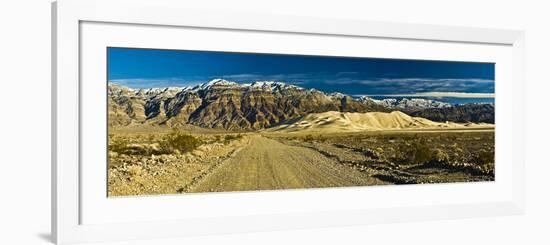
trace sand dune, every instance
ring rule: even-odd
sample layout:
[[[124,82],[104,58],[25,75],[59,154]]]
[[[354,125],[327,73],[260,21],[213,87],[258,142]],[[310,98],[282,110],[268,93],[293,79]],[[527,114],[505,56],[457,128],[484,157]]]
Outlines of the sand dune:
[[[364,131],[387,130],[416,129],[436,129],[464,128],[487,127],[493,127],[493,124],[476,124],[472,123],[464,124],[450,122],[444,123],[436,122],[420,117],[412,117],[404,113],[398,111],[394,111],[390,113],[380,112],[354,113],[346,112],[329,111],[329,112],[309,114],[291,122],[265,130],[275,132],[355,132]]]

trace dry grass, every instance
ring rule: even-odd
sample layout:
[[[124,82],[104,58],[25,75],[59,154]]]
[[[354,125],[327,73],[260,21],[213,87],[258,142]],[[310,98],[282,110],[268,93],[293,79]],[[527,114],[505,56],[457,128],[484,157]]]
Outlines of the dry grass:
[[[160,128],[143,130],[111,130],[109,137],[109,163],[108,190],[109,196],[172,194],[199,191],[221,191],[269,189],[271,185],[274,189],[362,185],[432,183],[483,181],[494,181],[494,130],[402,131],[382,131],[358,133],[275,133],[263,132],[261,138],[257,133],[203,132],[197,133],[193,130],[168,130]],[[227,166],[220,164],[228,162],[233,163]],[[243,184],[243,180],[254,180]],[[254,186],[262,183],[266,186]],[[272,183],[268,180],[279,180]]]
[[[336,159],[342,164],[349,166],[379,179],[397,184],[424,183],[437,183],[483,181],[494,181],[494,131],[480,130],[465,131],[461,130],[440,130],[438,131],[382,131],[359,133],[317,134],[306,133],[300,134],[270,134],[264,133],[267,137],[298,146],[304,146],[318,151],[329,157]]]
[[[180,130],[169,131],[161,129],[145,131],[116,131],[109,134],[109,157],[108,196],[173,194],[181,192],[189,186],[193,181],[230,156],[236,149],[245,144],[246,139],[243,135],[225,134],[195,134]]]

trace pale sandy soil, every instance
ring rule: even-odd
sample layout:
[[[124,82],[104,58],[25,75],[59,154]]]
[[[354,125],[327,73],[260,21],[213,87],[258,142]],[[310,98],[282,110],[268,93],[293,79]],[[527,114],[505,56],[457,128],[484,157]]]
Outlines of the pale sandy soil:
[[[397,184],[440,183],[479,181],[494,181],[494,159],[490,159],[494,151],[494,129],[460,127],[458,128],[426,129],[421,128],[356,132],[313,133],[309,131],[302,132],[222,133],[189,133],[205,142],[193,151],[172,154],[152,153],[125,153],[109,152],[110,161],[109,170],[109,196],[148,195],[189,193],[272,190],[306,188],[343,187]],[[167,134],[166,130],[152,131],[125,131],[119,132],[113,131],[113,139],[127,139],[126,145],[139,149],[152,151]],[[409,156],[421,154],[416,149],[430,152],[420,160]],[[224,137],[236,135],[232,140],[226,141]],[[415,146],[418,142],[425,146]]]
[[[494,125],[482,123],[483,124],[444,122],[436,122],[420,117],[412,117],[404,113],[398,111],[394,111],[390,113],[380,112],[375,112],[359,113],[330,111],[321,113],[311,113],[294,121],[265,130],[267,132],[304,133],[319,132],[326,133],[349,132],[358,132],[388,130],[410,130],[419,129],[423,130],[430,129],[465,129],[488,128],[494,128]]]
[[[251,142],[237,154],[198,183],[188,192],[210,192],[264,190],[306,188],[338,187],[372,185],[385,184],[385,182],[370,177],[358,171],[341,165],[316,151],[302,147],[285,145],[275,140],[266,138],[259,135],[251,136]]]
[[[108,172],[108,196],[150,195],[167,194],[185,193],[194,183],[213,171],[221,164],[232,157],[249,142],[248,138],[241,139],[232,141],[228,144],[218,143],[206,144],[199,147],[191,152],[181,154],[141,155],[133,155],[117,154],[110,151],[109,158],[110,164]],[[126,137],[137,138],[137,136],[130,134],[124,134]]]

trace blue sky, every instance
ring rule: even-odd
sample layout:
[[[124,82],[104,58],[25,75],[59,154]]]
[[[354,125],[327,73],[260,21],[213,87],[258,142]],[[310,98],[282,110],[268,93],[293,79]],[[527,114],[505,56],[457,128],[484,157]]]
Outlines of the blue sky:
[[[222,78],[241,83],[248,83],[259,80],[272,80],[285,82],[307,88],[313,88],[327,92],[340,92],[351,95],[426,95],[426,96],[451,94],[460,97],[469,93],[482,98],[494,93],[494,64],[486,63],[432,61],[339,57],[291,55],[216,52],[172,50],[116,48],[108,48],[108,79],[113,82],[134,88],[142,88],[176,86],[191,86],[217,78]]]

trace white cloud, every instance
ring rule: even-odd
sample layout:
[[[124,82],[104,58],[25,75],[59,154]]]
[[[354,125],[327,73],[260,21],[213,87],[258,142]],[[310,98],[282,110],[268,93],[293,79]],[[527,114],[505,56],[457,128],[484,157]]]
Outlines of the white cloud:
[[[206,82],[202,80],[188,80],[176,78],[161,78],[157,79],[141,78],[136,78],[134,79],[113,79],[109,81],[111,82],[132,88],[156,88],[154,87],[160,88],[176,86],[177,87],[192,86]]]
[[[157,78],[146,78],[124,79],[112,80],[113,82],[133,88],[169,87],[174,86],[180,87],[185,86],[192,86],[206,82],[216,78],[221,78],[241,83],[250,83],[256,81],[263,81],[267,80],[284,82],[308,88],[313,87],[320,89],[335,90],[343,90],[339,92],[380,95],[397,96],[395,94],[419,97],[445,97],[468,98],[493,98],[495,94],[490,94],[494,89],[494,80],[489,79],[467,78],[420,78],[416,77],[404,78],[384,78],[360,79],[361,74],[353,72],[325,73],[314,73],[264,74],[266,75],[250,73],[204,76],[188,76],[184,78],[179,77]],[[353,86],[353,92],[345,89],[349,86]],[[485,92],[483,93],[468,93],[470,92]]]
[[[433,97],[440,98],[444,97],[457,98],[494,98],[496,94],[492,93],[475,93],[453,92],[422,92],[422,93],[400,94],[394,94],[372,95],[366,95],[369,96],[374,96],[395,97]]]

